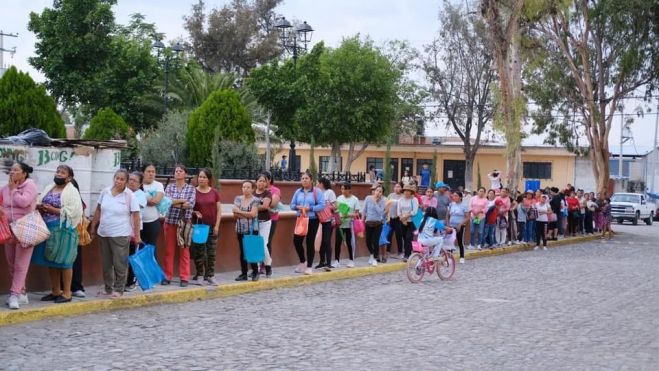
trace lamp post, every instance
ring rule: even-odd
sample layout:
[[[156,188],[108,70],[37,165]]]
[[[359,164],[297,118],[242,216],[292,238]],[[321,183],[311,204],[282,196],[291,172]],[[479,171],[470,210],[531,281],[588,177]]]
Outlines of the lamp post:
[[[290,53],[293,59],[294,65],[296,65],[298,57],[302,54],[307,51],[307,46],[311,41],[312,34],[314,30],[306,21],[295,27],[284,17],[282,17],[276,20],[275,26],[278,32],[280,41],[284,51]],[[291,173],[296,174],[300,171],[297,168],[295,145],[295,139],[291,139],[290,144],[288,170]],[[269,152],[269,147],[265,150]],[[269,132],[267,134],[269,137]]]
[[[163,101],[165,114],[168,109],[168,94],[169,72],[177,68],[178,56],[183,50],[183,47],[178,42],[172,47],[167,47],[160,40],[156,40],[152,45],[152,48],[156,50],[157,63],[163,67],[164,75],[164,88]]]

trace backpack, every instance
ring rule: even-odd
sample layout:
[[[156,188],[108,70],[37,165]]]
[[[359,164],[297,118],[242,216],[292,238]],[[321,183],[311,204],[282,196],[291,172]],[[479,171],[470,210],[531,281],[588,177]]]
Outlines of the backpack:
[[[527,215],[527,220],[531,221],[535,221],[536,220],[538,216],[538,212],[536,208],[534,207],[532,207],[528,209],[526,213]]]

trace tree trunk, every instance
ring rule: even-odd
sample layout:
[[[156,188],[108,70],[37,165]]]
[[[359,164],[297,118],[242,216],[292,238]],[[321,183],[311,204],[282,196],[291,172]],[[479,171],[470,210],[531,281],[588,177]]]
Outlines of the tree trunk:
[[[465,153],[465,171],[464,178],[465,190],[474,191],[473,184],[473,168],[474,164],[475,152],[470,153]]]
[[[333,143],[331,147],[331,152],[330,161],[329,165],[328,172],[343,171],[340,168],[341,147],[341,143]]]
[[[361,148],[355,152],[355,147],[354,149],[355,144],[351,142],[349,145],[348,160],[347,158],[346,165],[344,171],[349,172],[351,171],[351,166],[353,161],[360,157],[368,146],[366,143],[362,144]]]

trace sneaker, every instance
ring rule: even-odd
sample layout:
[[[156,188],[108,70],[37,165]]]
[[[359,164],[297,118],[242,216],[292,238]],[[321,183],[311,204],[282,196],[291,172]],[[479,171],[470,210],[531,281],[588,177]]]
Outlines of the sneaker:
[[[405,258],[404,255],[404,253],[402,253],[398,255],[397,259],[402,260]]]
[[[540,246],[536,245],[533,250],[535,251],[539,249],[539,247]]]
[[[166,285],[170,285],[171,283],[171,281],[167,279],[165,279],[161,281],[161,285],[166,286]]]
[[[478,245],[477,246],[477,250],[481,250],[482,249],[482,245],[480,244]]]
[[[247,274],[242,274],[237,277],[236,277],[235,281],[247,281]]]
[[[348,268],[353,268],[355,265],[354,260],[349,260],[348,264],[347,265]]]
[[[17,295],[10,295],[8,299],[8,303],[9,309],[13,309],[15,310],[20,308],[19,303],[19,299]]]
[[[332,268],[336,269],[340,268],[340,264],[339,260],[335,260],[335,262],[329,266],[331,267],[329,268]]]
[[[506,245],[510,246],[514,243],[513,242],[512,240],[507,242],[509,243]]]
[[[379,265],[378,264],[377,260],[373,259],[372,263],[371,261],[371,266],[375,267],[375,266]]]
[[[210,286],[217,286],[218,284],[214,277],[210,277],[205,280],[205,283]]]
[[[251,280],[254,281],[254,282],[259,280],[260,274],[257,272],[253,272],[251,276]]]
[[[312,275],[313,271],[312,268],[309,267],[304,270],[304,275]]]
[[[124,292],[131,292],[136,290],[136,285],[134,284],[130,285],[129,285],[124,288]]]
[[[17,295],[18,298],[18,302],[20,305],[29,304],[29,300],[27,294],[21,294]],[[6,301],[6,305],[9,305],[9,303],[11,295],[8,295]]]
[[[369,258],[368,263],[370,265],[372,265],[372,263],[374,260],[374,258],[372,254],[371,254]]]
[[[460,258],[459,261],[460,264],[464,264],[465,263],[465,259],[464,258]]]
[[[182,280],[180,282],[180,287],[187,287],[189,283],[188,281]]]
[[[474,250],[474,246],[470,244],[471,245],[469,245],[465,248],[468,250]]]
[[[543,250],[546,251],[547,249],[547,247],[545,246],[543,246]]]
[[[265,274],[266,278],[270,278],[272,275],[272,266],[270,265],[266,266],[265,267]]]
[[[306,263],[301,263],[299,264],[298,264],[294,271],[296,273],[303,273],[306,269]]]
[[[81,298],[85,298],[86,296],[86,295],[85,291],[81,290],[77,290],[72,293],[72,294],[74,297]]]
[[[202,286],[204,285],[204,279],[202,277],[198,276],[194,276],[192,280],[191,281],[192,284]]]
[[[326,265],[325,263],[321,262],[319,264],[314,267],[314,269],[320,269],[325,267]]]

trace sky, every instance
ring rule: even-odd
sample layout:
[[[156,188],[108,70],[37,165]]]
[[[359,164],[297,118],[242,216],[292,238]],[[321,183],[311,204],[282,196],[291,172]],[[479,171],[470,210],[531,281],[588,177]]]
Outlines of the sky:
[[[285,0],[275,11],[290,20],[307,21],[314,29],[312,44],[321,40],[331,47],[338,46],[343,38],[357,34],[368,35],[378,46],[389,40],[407,40],[415,47],[420,50],[434,38],[439,28],[438,16],[442,0]],[[33,55],[35,39],[34,35],[26,29],[30,12],[41,12],[44,8],[52,6],[52,0],[1,0],[0,30],[6,33],[19,33],[19,38],[5,38],[4,43],[5,50],[16,47],[16,54],[12,58],[5,52],[4,59],[5,65],[14,65],[20,70],[27,71],[37,81],[44,81],[44,76],[29,65],[28,58]],[[146,21],[155,23],[159,31],[164,33],[167,39],[187,38],[187,33],[183,26],[183,16],[188,15],[192,6],[197,0],[120,0],[114,7],[116,22],[123,24],[127,23],[131,14],[140,13],[146,15]],[[652,113],[642,118],[636,118],[630,129],[634,139],[627,142],[625,152],[632,151],[642,152],[647,148],[652,147],[655,134],[656,102],[651,107]],[[613,146],[620,141],[620,117],[615,117],[609,139]],[[436,136],[455,136],[444,128],[432,125],[427,128],[427,135]],[[231,0],[206,0],[206,9],[219,8]],[[542,137],[532,136],[523,142],[528,145],[542,143]],[[635,107],[644,103],[637,101],[629,101],[627,113],[631,113]],[[467,0],[452,0],[463,5]]]

